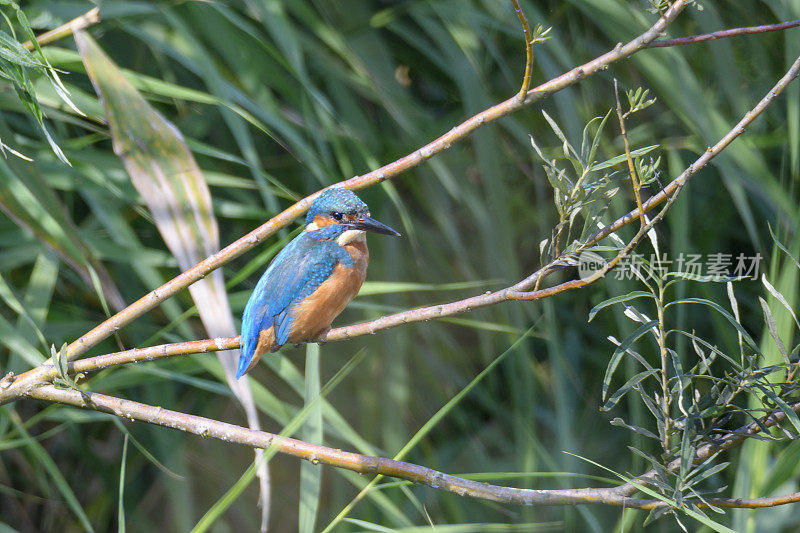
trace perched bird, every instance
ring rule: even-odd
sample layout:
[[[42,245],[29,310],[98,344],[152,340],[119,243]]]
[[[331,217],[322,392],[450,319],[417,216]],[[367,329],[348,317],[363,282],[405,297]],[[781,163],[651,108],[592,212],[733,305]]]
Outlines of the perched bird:
[[[258,282],[246,305],[242,319],[241,348],[237,374],[238,379],[253,368],[263,354],[276,351],[284,344],[311,340],[328,330],[332,321],[357,294],[365,278],[369,255],[365,237],[365,231],[400,236],[398,232],[386,225],[371,218],[368,206],[348,189],[330,188],[323,191],[312,204],[307,214],[305,230],[289,243],[273,260]]]

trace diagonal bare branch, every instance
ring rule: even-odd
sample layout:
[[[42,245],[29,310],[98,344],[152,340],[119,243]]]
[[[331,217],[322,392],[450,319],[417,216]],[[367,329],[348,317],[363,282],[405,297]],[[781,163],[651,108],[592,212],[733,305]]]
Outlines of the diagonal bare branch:
[[[411,463],[373,456],[369,456],[313,444],[296,439],[158,407],[97,393],[60,389],[52,385],[43,385],[28,392],[31,398],[108,413],[125,419],[141,421],[170,428],[200,436],[262,449],[273,447],[280,453],[307,460],[314,464],[322,464],[366,474],[379,474],[409,481],[463,496],[498,502],[537,506],[587,504],[601,504],[641,509],[650,509],[667,505],[661,501],[629,497],[637,490],[631,485],[603,488],[549,489],[538,490],[503,486],[470,480]],[[763,418],[759,424],[751,423],[722,439],[723,443],[712,448],[699,450],[695,459],[699,461],[709,453],[732,447],[765,428],[770,428],[786,419],[786,414],[780,411]],[[797,493],[774,498],[740,499],[711,498],[710,503],[727,507],[768,507],[797,502],[800,498]],[[636,483],[648,483],[646,474],[635,479]],[[796,411],[800,411],[800,402],[789,406]]]
[[[763,33],[783,30],[800,27],[800,20],[794,20],[781,23],[724,30],[680,38],[666,39],[661,39],[653,41],[647,45],[648,48],[669,47],[692,44],[724,38],[728,38],[736,36]]]

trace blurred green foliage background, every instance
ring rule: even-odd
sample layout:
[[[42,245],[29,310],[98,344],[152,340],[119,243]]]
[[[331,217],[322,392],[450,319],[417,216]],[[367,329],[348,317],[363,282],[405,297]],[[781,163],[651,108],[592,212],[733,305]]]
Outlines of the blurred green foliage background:
[[[496,0],[156,2],[108,0],[100,4],[103,20],[88,31],[146,98],[182,131],[210,186],[222,246],[243,235],[304,195],[399,158],[518,90],[524,68],[523,35],[510,2]],[[605,337],[622,338],[635,327],[617,310],[604,312],[587,325],[588,310],[605,298],[638,288],[634,281],[609,280],[537,303],[508,303],[446,320],[415,324],[320,347],[319,372],[323,384],[359,350],[366,352],[358,366],[330,393],[322,413],[325,445],[391,457],[455,394],[532,327],[531,333],[406,455],[405,460],[451,473],[487,473],[482,479],[534,489],[603,485],[585,476],[608,474],[566,452],[590,458],[617,471],[639,473],[646,467],[626,446],[650,446],[641,438],[608,423],[615,415],[646,426],[645,408],[631,397],[610,413],[601,413],[601,379],[614,347]],[[401,230],[405,239],[370,239],[372,260],[364,290],[335,323],[341,325],[420,305],[445,302],[512,284],[539,266],[539,246],[556,220],[551,189],[527,135],[545,147],[561,149],[539,109],[545,109],[577,145],[585,123],[613,107],[613,77],[624,89],[647,88],[658,101],[627,124],[634,148],[659,143],[665,184],[722,135],[770,88],[800,52],[797,29],[674,48],[649,50],[492,125],[395,180],[360,192],[375,217]],[[50,132],[72,166],[62,163],[11,87],[0,79],[0,140],[34,160],[0,157],[0,276],[50,343],[71,342],[106,317],[82,264],[93,264],[129,303],[180,272],[111,146],[105,116],[70,37],[43,48],[84,117],[67,107],[45,75],[32,78]],[[113,530],[118,527],[119,481],[124,435],[130,433],[122,502],[128,531],[188,531],[235,482],[253,459],[249,449],[71,408],[20,401],[0,409],[0,530]],[[769,280],[796,306],[798,275],[774,249],[767,222],[795,255],[799,249],[800,87],[795,82],[735,144],[694,179],[658,230],[662,245],[670,253],[761,253]],[[463,524],[458,531],[498,530],[637,531],[647,513],[597,506],[530,508],[490,503],[385,480],[388,485],[369,494],[334,530],[357,531]],[[549,41],[535,47],[534,86],[641,34],[655,19],[644,0],[543,0],[521,2],[530,23],[553,27]],[[89,389],[238,424],[246,423],[213,355],[196,355],[102,371],[88,382]],[[299,461],[278,455],[271,460],[271,531],[322,530],[370,479],[321,466],[321,487],[308,483],[301,510]],[[730,453],[732,464],[715,483],[732,487],[736,497],[764,496],[797,490],[798,444],[753,442]],[[254,393],[265,430],[279,432],[303,404],[305,348],[287,348],[255,369]],[[800,18],[799,0],[725,0],[688,8],[670,28],[670,37]],[[120,331],[117,339],[125,348],[207,337],[187,291]],[[3,371],[21,372],[42,358],[34,328],[7,305],[0,308],[0,365]],[[292,228],[223,268],[233,312],[237,319],[262,269],[290,236]],[[796,531],[800,517],[792,506],[712,517],[738,531]],[[90,2],[31,0],[22,6],[36,31],[53,28],[94,7]],[[254,482],[212,527],[213,531],[250,531],[259,527],[258,487]],[[674,327],[697,332],[723,346],[736,346],[735,333],[703,309],[685,309],[671,318]],[[744,324],[760,337],[765,329],[756,298],[765,288],[753,280],[736,284]],[[726,301],[724,286],[686,283],[676,293]],[[606,158],[622,152],[617,126],[611,119],[600,148]],[[634,203],[627,192],[615,196],[609,215],[626,213]],[[673,532],[677,524],[666,517],[648,528]],[[781,317],[780,332],[790,341],[798,333]],[[115,339],[92,350],[98,354],[119,349]],[[778,464],[781,483],[764,484]]]

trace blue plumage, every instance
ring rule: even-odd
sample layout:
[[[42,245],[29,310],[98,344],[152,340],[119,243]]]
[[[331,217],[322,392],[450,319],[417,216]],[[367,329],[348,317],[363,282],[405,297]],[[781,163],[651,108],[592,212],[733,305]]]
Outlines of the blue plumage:
[[[370,231],[395,235],[399,235],[396,231],[370,218],[367,205],[351,192],[344,189],[326,189],[312,204],[306,219],[307,229],[287,245],[273,260],[258,282],[246,305],[242,319],[241,352],[236,378],[241,377],[260,356],[263,348],[256,353],[261,332],[274,328],[274,344],[280,346],[287,343],[292,334],[296,307],[315,292],[330,277],[339,264],[348,269],[355,267],[353,257],[337,239],[348,231],[359,233]],[[358,285],[363,281],[364,262],[361,268],[362,275]],[[350,295],[341,305],[340,309],[349,301]]]
[[[367,204],[350,191],[346,189],[337,188],[325,189],[321,194],[312,204],[306,216],[306,223],[309,224],[313,222],[316,216],[331,212],[352,213],[369,212]]]
[[[314,232],[303,232],[290,242],[273,260],[260,279],[247,304],[243,315],[241,345],[242,349],[237,377],[241,377],[249,364],[258,341],[259,332],[275,325],[276,329],[275,342],[281,346],[287,342],[292,322],[290,314],[292,303],[298,303],[311,294],[331,275],[337,263],[341,262],[348,267],[352,266],[352,258],[333,240],[345,230],[338,226],[327,226]]]

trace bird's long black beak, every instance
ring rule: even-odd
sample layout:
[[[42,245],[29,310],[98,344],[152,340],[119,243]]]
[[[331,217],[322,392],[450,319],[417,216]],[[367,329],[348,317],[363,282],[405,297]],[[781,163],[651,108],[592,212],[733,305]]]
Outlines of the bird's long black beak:
[[[353,229],[368,231],[381,234],[396,236],[401,236],[401,234],[392,228],[366,215],[361,215],[359,218],[348,223],[347,226]]]

